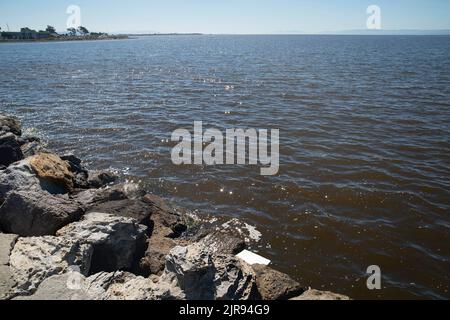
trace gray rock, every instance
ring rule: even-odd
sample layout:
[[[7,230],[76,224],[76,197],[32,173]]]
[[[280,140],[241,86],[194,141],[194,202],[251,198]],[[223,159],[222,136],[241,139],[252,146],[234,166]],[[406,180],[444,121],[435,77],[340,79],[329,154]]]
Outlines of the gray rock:
[[[10,269],[17,284],[14,288],[15,294],[28,294],[35,291],[40,283],[48,277],[66,272],[72,266],[77,266],[82,274],[88,275],[91,263],[91,257],[93,253],[93,248],[91,244],[81,243],[74,239],[50,236],[41,237],[19,238],[11,253],[10,260]]]
[[[14,298],[13,300],[35,300],[44,301],[48,300],[52,301],[61,300],[67,301],[68,300],[94,300],[77,282],[85,281],[85,277],[79,273],[78,274],[72,273],[66,273],[59,275],[54,275],[46,279],[40,284],[35,293],[29,296],[19,296]]]
[[[58,236],[70,239],[77,239],[78,243],[92,244],[94,249],[90,272],[95,273],[102,271],[131,270],[137,268],[139,259],[143,256],[146,249],[147,231],[147,227],[139,224],[135,219],[123,217],[102,213],[90,213],[85,215],[81,221],[68,225],[57,232]]]
[[[0,114],[0,127],[2,127],[4,131],[10,132],[20,137],[22,133],[20,121],[17,118]]]
[[[31,236],[54,235],[56,231],[67,224],[77,220],[82,216],[83,211],[80,205],[59,195],[52,195],[44,191],[28,191],[21,190],[9,192],[4,202],[0,208],[0,226],[4,231],[22,236]]]
[[[291,298],[295,297],[305,292],[305,288],[285,274],[275,270],[267,266],[261,265],[252,265],[252,269],[254,270],[256,279],[257,288],[259,293],[262,300],[287,300]]]
[[[8,133],[0,136],[0,165],[6,166],[6,167],[15,162],[22,160],[24,157],[20,146],[17,140],[15,135],[11,133]]]
[[[15,279],[14,281],[13,275],[9,267],[9,266],[0,265],[0,300],[5,300],[9,299],[13,297],[13,288],[16,284]]]
[[[239,238],[234,236],[229,230],[216,230],[211,233],[207,235],[199,241],[201,245],[208,249],[210,253],[219,254],[226,254],[235,255],[246,249],[246,245],[245,241]]]
[[[94,188],[101,188],[110,184],[116,181],[118,177],[115,175],[109,172],[99,171],[91,171],[93,172],[89,172],[88,183],[89,187]]]
[[[231,255],[213,254],[206,248],[199,243],[195,243],[185,247],[178,246],[171,250],[166,259],[166,268],[161,278],[168,282],[175,283],[180,288],[181,294],[177,297],[178,299],[209,300],[247,300],[254,296],[256,287],[251,267],[244,262]]]
[[[11,165],[6,169],[0,172],[0,204],[5,200],[7,193],[13,190],[40,191],[44,190],[52,194],[64,194],[66,191],[64,187],[49,180],[45,179],[41,179],[36,175],[27,158]]]
[[[30,141],[23,143],[20,147],[24,158],[26,158],[37,155],[37,154],[45,152],[49,152],[39,141],[35,140],[34,141]]]
[[[114,216],[102,213],[92,213],[85,216],[83,220],[67,226],[58,231],[56,236],[51,236],[24,238],[19,238],[11,253],[10,260],[10,266],[14,279],[18,283],[14,288],[15,295],[26,295],[34,292],[45,279],[52,276],[66,273],[77,267],[81,275],[88,276],[102,271],[131,270],[139,259],[139,255],[146,249],[140,246],[145,246],[146,238],[145,233],[146,227],[139,224],[133,219]]]
[[[13,234],[6,234],[0,233],[0,265],[8,265],[9,263],[9,258],[11,251],[13,248],[18,238],[18,236]]]
[[[310,289],[306,291],[306,292],[299,296],[291,299],[292,300],[352,300],[347,296],[338,294],[326,291],[320,291],[312,289]]]
[[[75,272],[71,272],[60,275],[56,275],[44,280],[35,293],[30,296],[23,296],[15,298],[15,300],[163,300],[172,298],[171,287],[168,283],[159,283],[157,279],[152,279],[140,277],[126,272],[115,272],[109,273],[103,272],[87,277]]]

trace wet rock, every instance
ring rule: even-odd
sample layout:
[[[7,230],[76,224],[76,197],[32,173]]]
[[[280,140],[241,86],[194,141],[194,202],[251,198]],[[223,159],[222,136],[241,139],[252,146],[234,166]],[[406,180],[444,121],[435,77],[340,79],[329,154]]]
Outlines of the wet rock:
[[[137,268],[139,259],[143,256],[146,249],[146,238],[147,227],[139,224],[135,219],[123,217],[102,213],[90,213],[85,215],[81,221],[73,223],[63,228],[56,233],[61,237],[75,239],[80,243],[85,243],[93,245],[94,250],[90,272],[95,273],[102,271],[131,270]]]
[[[18,238],[18,236],[13,234],[4,234],[0,233],[0,265],[8,265],[9,263],[9,258],[11,251],[13,248]]]
[[[178,246],[171,250],[166,259],[166,268],[161,278],[169,282],[175,283],[181,289],[181,294],[176,298],[183,299],[188,299],[201,300],[205,299],[232,300],[246,300],[254,297],[256,287],[251,267],[244,262],[231,255],[218,255],[212,254],[205,247],[198,243],[184,247]]]
[[[118,200],[108,201],[92,205],[88,210],[88,212],[107,212],[117,216],[133,218],[138,221],[138,223],[148,226],[150,226],[150,219],[151,213],[150,208],[146,204],[139,200],[124,199],[122,200]]]
[[[69,223],[78,220],[83,213],[81,206],[76,203],[65,198],[59,195],[52,195],[43,191],[30,191],[21,190],[17,191],[11,191],[7,196],[0,208],[0,225],[2,230],[22,236],[31,236],[54,235],[57,230]]]
[[[299,296],[291,299],[292,300],[352,300],[347,296],[338,294],[326,291],[320,291],[312,289],[310,289],[306,291],[306,292]]]
[[[48,182],[59,185],[69,192],[73,190],[74,184],[74,174],[70,171],[70,167],[68,163],[56,155],[47,153],[43,153],[36,155],[29,158],[27,160],[30,166],[41,181],[42,182]]]
[[[10,132],[20,137],[22,133],[20,121],[17,118],[0,114],[0,128],[4,131],[6,132]]]
[[[101,188],[110,184],[116,181],[117,180],[117,176],[113,174],[108,172],[98,171],[94,171],[89,173],[88,182],[89,187],[94,188]]]
[[[15,294],[28,294],[35,291],[40,283],[45,279],[53,275],[64,273],[72,266],[77,266],[82,274],[87,275],[90,268],[93,249],[92,245],[85,243],[81,243],[75,240],[61,237],[47,236],[39,237],[19,238],[11,253],[10,260],[10,266],[16,285],[14,289]]]
[[[253,265],[252,267],[255,273],[257,288],[262,300],[286,300],[299,295],[306,291],[300,284],[292,279],[287,275],[271,268],[263,265]]]
[[[11,133],[8,133],[0,136],[0,164],[6,167],[15,162],[22,160],[24,157],[20,146],[17,140],[15,135]]]

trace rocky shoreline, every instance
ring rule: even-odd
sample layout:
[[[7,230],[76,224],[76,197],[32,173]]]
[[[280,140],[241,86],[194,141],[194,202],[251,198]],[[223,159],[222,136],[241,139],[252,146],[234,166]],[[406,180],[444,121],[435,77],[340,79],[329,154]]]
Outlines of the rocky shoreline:
[[[121,181],[109,172],[88,171],[75,155],[58,155],[46,149],[38,138],[22,136],[21,123],[14,117],[0,115],[0,300],[67,300],[71,299],[88,300],[263,300],[348,300],[346,296],[314,290],[300,284],[284,274],[264,265],[251,265],[235,256],[247,247],[246,241],[231,223],[220,224],[208,223],[180,212],[158,196],[148,193],[135,184]]]

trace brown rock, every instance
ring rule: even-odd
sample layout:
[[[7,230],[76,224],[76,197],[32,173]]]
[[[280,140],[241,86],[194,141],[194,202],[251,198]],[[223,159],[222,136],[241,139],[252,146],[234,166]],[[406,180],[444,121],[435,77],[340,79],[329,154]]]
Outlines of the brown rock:
[[[139,200],[124,199],[124,200],[109,201],[101,203],[96,204],[89,208],[88,212],[106,212],[113,215],[132,218],[136,219],[139,223],[150,227],[150,218],[151,212],[149,207],[143,202]]]
[[[149,208],[150,208],[155,227],[154,226],[155,230],[164,227],[169,228],[173,231],[167,236],[171,238],[177,238],[181,236],[181,234],[187,230],[187,227],[184,223],[180,215],[170,208],[165,201],[161,198],[155,195],[148,194],[143,197],[143,201],[148,204]]]
[[[292,279],[287,275],[271,268],[263,265],[253,265],[252,267],[255,273],[257,287],[262,300],[287,300],[303,293],[305,290],[299,283]]]
[[[43,181],[47,180],[53,183],[63,186],[66,190],[70,191],[73,189],[74,183],[73,184],[74,177],[73,173],[70,171],[70,167],[68,163],[64,161],[59,157],[53,154],[46,153],[43,153],[30,157],[28,161],[31,167],[40,180]]]
[[[172,239],[168,238],[158,235],[153,235],[148,242],[149,245],[145,255],[140,262],[140,267],[142,274],[147,276],[151,274],[161,275],[164,270],[165,266],[165,258],[170,251],[178,244]]]
[[[326,291],[320,291],[312,289],[310,289],[306,291],[306,292],[299,296],[291,299],[292,300],[351,300],[349,297],[342,295]]]

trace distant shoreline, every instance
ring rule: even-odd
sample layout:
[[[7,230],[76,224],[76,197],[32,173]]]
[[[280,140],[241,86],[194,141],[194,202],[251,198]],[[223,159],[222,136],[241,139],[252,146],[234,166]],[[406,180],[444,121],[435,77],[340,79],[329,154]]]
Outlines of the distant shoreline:
[[[95,37],[63,37],[65,36],[52,38],[34,39],[0,39],[0,43],[17,43],[50,42],[58,42],[81,41],[91,41],[114,40],[120,40],[129,39],[129,35],[107,35],[109,36]]]

